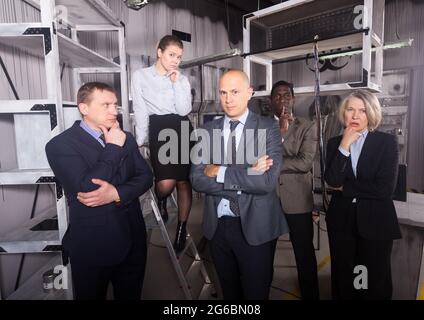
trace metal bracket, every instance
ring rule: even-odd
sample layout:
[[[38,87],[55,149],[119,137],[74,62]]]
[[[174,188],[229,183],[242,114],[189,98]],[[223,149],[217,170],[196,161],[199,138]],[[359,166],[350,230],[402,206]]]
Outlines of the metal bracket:
[[[368,85],[368,71],[365,69],[363,69],[362,76],[362,81],[360,82],[355,82],[349,83],[347,84],[353,88],[362,87],[367,87]]]
[[[57,201],[61,199],[63,196],[63,189],[61,185],[56,178],[57,177],[51,176],[42,176],[44,177],[40,177],[36,182],[37,183],[55,183],[56,185],[56,189]]]
[[[53,130],[57,125],[57,118],[56,105],[54,104],[36,104],[29,110],[34,111],[45,111],[45,110],[49,111],[50,116],[51,130]]]
[[[243,16],[243,26],[245,30],[246,28],[246,23],[247,19],[255,15],[251,13],[249,14],[247,14]]]
[[[50,28],[44,27],[40,27],[42,28],[30,28],[26,29],[24,33],[22,34],[27,35],[42,34],[44,38],[44,43],[45,55],[47,55],[51,50],[52,46],[51,37]]]
[[[49,245],[47,246],[42,250],[46,252],[47,251],[63,251],[62,245]]]

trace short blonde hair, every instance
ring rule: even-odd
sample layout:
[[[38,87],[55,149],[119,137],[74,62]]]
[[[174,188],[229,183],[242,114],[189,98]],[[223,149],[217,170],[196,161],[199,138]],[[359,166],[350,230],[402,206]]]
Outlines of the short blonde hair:
[[[366,90],[358,89],[353,92],[346,97],[342,102],[340,106],[338,115],[341,123],[345,126],[344,119],[344,114],[347,107],[350,99],[354,97],[362,100],[365,106],[368,123],[368,129],[370,132],[375,130],[379,125],[382,119],[382,114],[381,105],[376,95]]]

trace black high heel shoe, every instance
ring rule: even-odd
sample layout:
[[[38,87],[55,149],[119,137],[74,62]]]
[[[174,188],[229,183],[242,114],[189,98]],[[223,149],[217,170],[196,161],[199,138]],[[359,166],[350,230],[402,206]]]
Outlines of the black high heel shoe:
[[[174,249],[176,253],[178,253],[182,251],[185,247],[186,241],[187,232],[186,231],[186,223],[188,222],[184,221],[185,222],[178,221],[177,229],[176,231],[176,235],[174,243]]]
[[[158,207],[163,221],[165,224],[168,220],[169,216],[168,217],[167,207],[166,198],[162,200],[159,200],[158,203]]]

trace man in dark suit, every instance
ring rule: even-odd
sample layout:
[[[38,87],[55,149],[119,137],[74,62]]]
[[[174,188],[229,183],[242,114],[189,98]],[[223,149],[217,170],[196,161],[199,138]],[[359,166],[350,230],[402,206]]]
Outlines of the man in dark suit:
[[[210,251],[220,282],[224,299],[268,299],[273,273],[273,264],[277,238],[289,230],[276,192],[276,188],[281,165],[281,136],[277,123],[269,118],[262,117],[248,110],[248,104],[253,92],[245,73],[238,70],[230,70],[221,77],[219,90],[221,102],[225,117],[207,123],[203,130],[197,131],[201,141],[192,150],[191,182],[195,190],[206,194],[204,208],[203,227],[204,235],[210,242]]]
[[[64,249],[70,256],[75,299],[105,299],[109,282],[113,285],[115,299],[139,299],[141,295],[147,252],[145,226],[138,198],[152,186],[152,174],[147,164],[140,154],[135,140],[131,134],[120,129],[117,120],[117,99],[114,90],[106,84],[93,82],[84,85],[78,90],[77,104],[83,120],[75,122],[73,126],[52,139],[46,146],[46,152],[49,163],[59,182],[63,185],[69,206],[69,227],[63,239]]]
[[[313,243],[313,222],[312,218],[313,202],[313,183],[312,168],[317,148],[317,128],[313,121],[293,115],[295,102],[293,84],[283,81],[278,81],[273,86],[271,92],[271,105],[275,118],[279,121],[280,129],[283,139],[282,156],[284,161],[281,170],[279,191],[283,209],[290,229],[290,239],[292,243],[297,265],[298,278],[302,299],[307,300],[319,300],[319,290],[316,258]]]

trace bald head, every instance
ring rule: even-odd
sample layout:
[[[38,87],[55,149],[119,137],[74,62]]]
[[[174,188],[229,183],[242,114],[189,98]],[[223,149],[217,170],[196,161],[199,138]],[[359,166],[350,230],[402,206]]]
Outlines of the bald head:
[[[248,77],[246,73],[241,70],[233,69],[230,70],[225,72],[221,77],[221,81],[225,79],[226,78],[230,78],[241,83],[242,84],[244,84],[249,87],[250,86],[250,82]]]
[[[252,95],[253,91],[250,85],[249,80],[247,76],[243,71],[239,70],[230,70],[222,75],[219,86],[219,91],[221,103],[223,110],[228,117],[234,120],[238,120],[247,110],[248,102]]]

